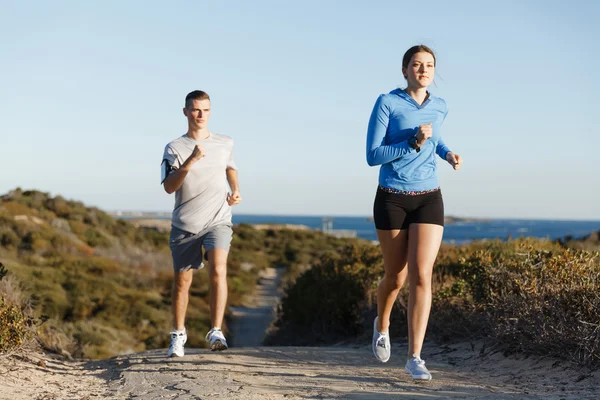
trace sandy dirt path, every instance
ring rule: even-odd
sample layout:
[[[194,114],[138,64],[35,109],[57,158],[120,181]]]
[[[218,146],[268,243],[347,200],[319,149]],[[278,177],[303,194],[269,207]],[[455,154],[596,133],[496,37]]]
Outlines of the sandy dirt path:
[[[287,347],[258,347],[234,348],[217,354],[204,349],[189,349],[183,358],[165,358],[165,350],[157,350],[100,361],[82,362],[71,362],[46,360],[46,366],[37,365],[40,358],[25,360],[12,358],[0,360],[0,398],[13,400],[72,399],[84,400],[97,399],[358,399],[366,400],[415,399],[598,399],[600,373],[588,374],[575,371],[567,366],[549,366],[550,361],[506,358],[498,354],[479,355],[479,349],[471,350],[470,346],[459,345],[428,349],[431,354],[426,362],[435,379],[428,383],[415,383],[403,370],[403,357],[394,357],[386,364],[376,363],[366,345],[359,348],[337,347],[309,348]],[[397,353],[404,354],[405,348],[399,347]]]
[[[267,268],[261,276],[260,283],[257,288],[256,295],[249,307],[231,307],[232,314],[229,326],[232,338],[227,340],[232,346],[236,348],[252,346],[260,346],[265,336],[266,331],[275,317],[275,310],[280,294],[279,287],[282,275],[284,271],[283,268]]]

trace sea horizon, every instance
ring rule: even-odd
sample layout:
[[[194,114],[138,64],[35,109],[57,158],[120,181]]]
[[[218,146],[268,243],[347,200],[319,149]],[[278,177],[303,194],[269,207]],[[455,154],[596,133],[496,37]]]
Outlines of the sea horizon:
[[[502,218],[481,218],[459,217],[448,215],[444,231],[443,241],[447,243],[466,243],[474,240],[493,239],[505,239],[521,237],[533,237],[553,240],[562,239],[568,237],[581,238],[600,230],[600,220],[566,220]],[[325,215],[288,215],[266,214],[235,214],[231,217],[233,224],[277,224],[300,225],[316,230],[330,231],[331,234],[349,235],[377,242],[377,236],[375,227],[371,217],[367,216],[352,216],[348,217]],[[115,217],[126,219],[153,219],[168,220],[172,216],[170,212],[122,212]],[[323,223],[331,219],[331,226]]]
[[[539,218],[499,217],[463,216],[462,215],[446,214],[445,218],[462,220],[485,221],[548,221],[567,222],[581,222],[600,223],[600,216],[598,219],[580,218],[549,218],[537,217]],[[233,217],[244,217],[248,216],[253,217],[267,217],[284,218],[352,218],[359,218],[372,219],[372,215],[358,215],[314,214],[300,214],[256,213],[252,212],[242,213],[237,213],[233,212]],[[129,217],[142,218],[154,216],[158,219],[171,218],[172,211],[143,211],[121,210],[112,210],[106,211],[109,215],[123,217]]]

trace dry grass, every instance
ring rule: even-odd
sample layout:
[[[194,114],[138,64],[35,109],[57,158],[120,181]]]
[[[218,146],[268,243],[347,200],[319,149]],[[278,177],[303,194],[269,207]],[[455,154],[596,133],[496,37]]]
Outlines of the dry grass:
[[[22,306],[23,300],[19,286],[12,277],[7,278],[8,272],[2,263],[0,263],[0,353],[15,349],[18,349],[27,344],[33,335],[31,327],[34,321],[25,310],[26,307]]]
[[[172,261],[168,245],[168,232],[139,228],[126,221],[115,219],[98,209],[87,207],[81,203],[35,191],[16,190],[0,198],[0,258],[14,274],[4,285],[16,309],[28,311],[22,307],[28,303],[34,316],[45,321],[38,329],[38,339],[46,349],[75,358],[102,358],[133,351],[167,347],[169,339],[168,332],[172,329],[171,314]],[[294,267],[311,263],[327,252],[334,252],[344,241],[313,231],[258,230],[246,225],[234,227],[234,236],[228,262],[229,305],[244,305],[255,289],[260,272],[270,265]],[[189,333],[188,342],[191,347],[205,347],[204,334],[209,328],[208,291],[207,270],[195,273],[186,323]],[[29,217],[15,219],[14,211]]]
[[[443,246],[434,269],[433,284],[433,306],[428,327],[428,337],[443,341],[483,338],[491,338],[503,351],[557,357],[593,367],[600,367],[600,253],[563,248],[559,244],[537,239],[520,239],[507,242],[498,241],[478,242],[463,246]],[[382,260],[378,250],[374,251],[372,246],[347,246],[337,257],[325,257],[304,273],[286,290],[278,313],[277,328],[268,340],[270,344],[300,344],[305,345],[331,343],[369,333],[375,312],[376,289],[383,272]],[[407,304],[408,292],[406,285],[400,293],[398,306],[392,312],[391,334],[395,337],[407,336],[406,311],[402,304]]]

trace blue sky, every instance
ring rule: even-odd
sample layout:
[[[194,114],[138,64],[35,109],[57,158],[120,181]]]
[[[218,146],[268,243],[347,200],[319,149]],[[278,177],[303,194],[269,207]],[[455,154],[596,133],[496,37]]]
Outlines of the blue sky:
[[[42,190],[110,210],[171,210],[174,199],[161,189],[159,167],[164,146],[187,129],[181,110],[186,93],[197,88],[212,95],[211,131],[233,137],[244,203],[237,207],[237,213],[370,215],[379,171],[365,162],[366,125],[377,95],[405,85],[401,73],[402,54],[412,45],[422,43],[435,49],[438,61],[436,84],[430,90],[447,101],[450,110],[442,131],[445,142],[464,159],[463,169],[457,172],[441,162],[440,177],[447,214],[463,216],[565,219],[600,219],[598,96],[600,81],[596,69],[600,62],[600,1],[431,1],[427,2],[259,1],[192,1],[0,2],[0,109],[0,148],[3,155],[0,194],[17,187]]]

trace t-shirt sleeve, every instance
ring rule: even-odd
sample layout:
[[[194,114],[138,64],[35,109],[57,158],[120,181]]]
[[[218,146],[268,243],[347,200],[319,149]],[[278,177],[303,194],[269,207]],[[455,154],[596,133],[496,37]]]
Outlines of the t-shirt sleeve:
[[[173,172],[181,167],[181,163],[177,153],[169,144],[165,148],[161,165],[161,185],[169,174]]]

